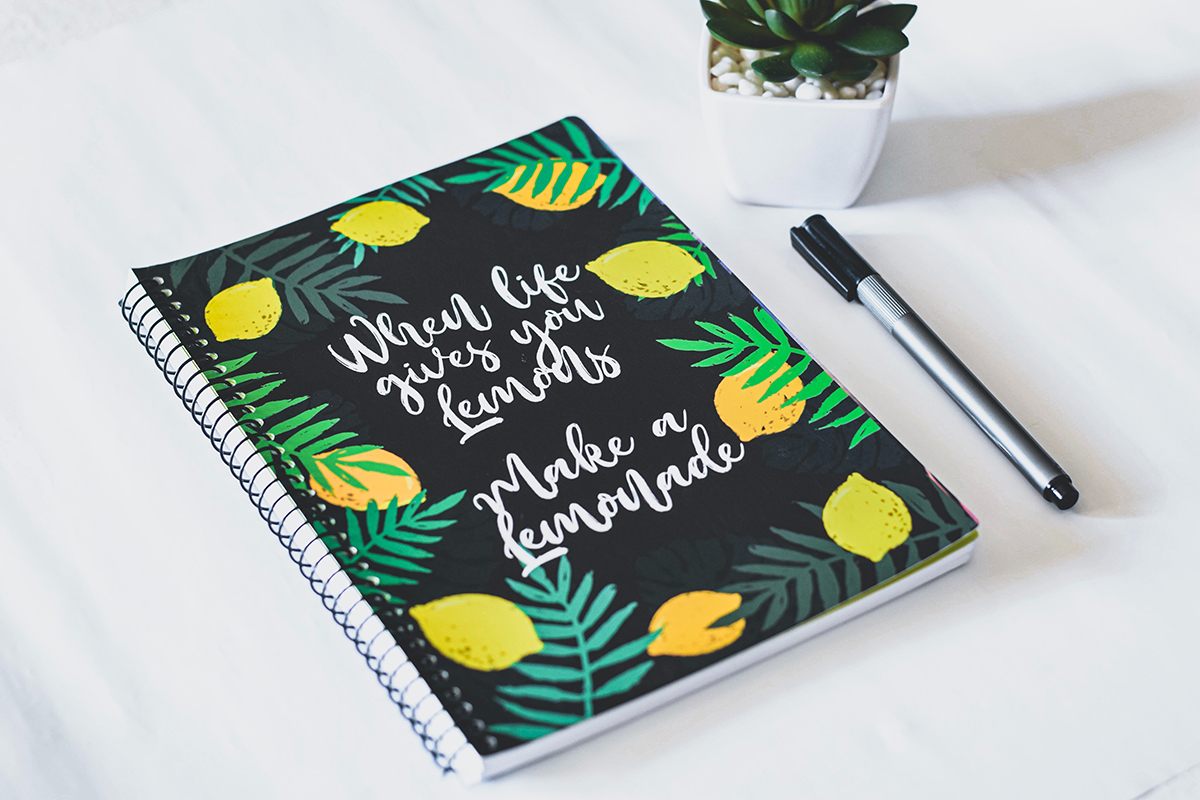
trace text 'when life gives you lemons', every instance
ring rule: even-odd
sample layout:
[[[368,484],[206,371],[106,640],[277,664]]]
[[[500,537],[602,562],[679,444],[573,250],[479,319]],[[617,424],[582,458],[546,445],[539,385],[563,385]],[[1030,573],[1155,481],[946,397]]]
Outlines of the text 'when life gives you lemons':
[[[475,436],[504,422],[505,409],[514,403],[544,403],[555,385],[581,381],[594,386],[621,375],[621,366],[608,345],[579,348],[556,341],[556,334],[566,328],[605,320],[605,313],[599,301],[570,296],[570,285],[582,276],[581,268],[561,265],[551,270],[535,264],[529,277],[512,275],[501,265],[491,269],[491,290],[497,300],[524,315],[506,334],[519,348],[533,348],[532,368],[521,358],[523,374],[503,374],[504,362],[494,340],[499,333],[487,303],[472,302],[459,293],[452,293],[441,310],[416,321],[397,320],[384,311],[373,318],[352,315],[347,324],[355,331],[343,334],[344,349],[330,344],[328,351],[340,365],[360,375],[371,372],[373,364],[389,368],[385,374],[374,377],[376,391],[383,396],[395,396],[405,411],[414,416],[422,415],[433,396],[444,424],[456,432],[462,445]],[[458,397],[451,384],[455,371],[478,369],[496,377],[493,386],[470,397]],[[455,344],[442,344],[446,336],[454,336]]]

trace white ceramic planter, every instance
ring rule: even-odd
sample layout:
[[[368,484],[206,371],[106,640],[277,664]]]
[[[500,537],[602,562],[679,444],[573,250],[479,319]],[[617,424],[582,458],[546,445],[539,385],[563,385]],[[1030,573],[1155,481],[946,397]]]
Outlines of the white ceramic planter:
[[[890,58],[883,97],[873,100],[800,100],[793,98],[767,98],[717,92],[710,87],[709,56],[716,43],[704,29],[699,80],[702,110],[713,153],[730,193],[741,202],[764,205],[821,208],[847,208],[857,200],[876,165],[886,137],[899,76],[899,55]]]

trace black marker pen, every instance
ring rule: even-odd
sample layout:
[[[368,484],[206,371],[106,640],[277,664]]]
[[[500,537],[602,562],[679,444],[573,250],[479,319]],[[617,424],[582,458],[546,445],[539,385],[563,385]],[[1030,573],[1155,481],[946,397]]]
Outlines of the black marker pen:
[[[1041,493],[1046,500],[1065,510],[1075,505],[1080,496],[1068,475],[904,301],[821,215],[813,215],[801,226],[790,230],[793,247],[848,301],[859,301],[875,317]]]

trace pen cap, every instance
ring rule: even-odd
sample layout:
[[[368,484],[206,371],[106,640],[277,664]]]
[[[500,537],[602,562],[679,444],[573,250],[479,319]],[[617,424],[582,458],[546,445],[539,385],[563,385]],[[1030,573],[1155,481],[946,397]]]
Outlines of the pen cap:
[[[823,216],[818,214],[810,217],[800,226],[791,229],[792,245],[818,273],[822,275],[833,288],[849,301],[857,300],[857,286],[863,280],[877,273],[832,226]]]

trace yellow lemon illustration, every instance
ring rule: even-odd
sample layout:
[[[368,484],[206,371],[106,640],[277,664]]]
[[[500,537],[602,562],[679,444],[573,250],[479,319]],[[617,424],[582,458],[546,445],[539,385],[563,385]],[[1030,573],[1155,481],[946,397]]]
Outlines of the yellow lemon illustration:
[[[527,656],[541,651],[544,645],[537,635],[532,621],[517,605],[506,599],[487,594],[468,593],[449,596],[411,607],[408,611],[418,623],[429,642],[450,660],[469,668],[482,671],[494,671],[506,669]]]
[[[848,552],[879,562],[887,552],[906,541],[912,529],[911,514],[899,496],[886,487],[871,481],[858,473],[852,473],[831,495],[824,505],[822,518],[825,529],[832,540]]]
[[[670,296],[686,288],[689,282],[704,271],[703,266],[685,250],[669,242],[650,240],[630,243],[611,249],[587,264],[585,268],[596,275],[609,286],[621,292],[638,297],[659,298]]]
[[[646,649],[649,656],[693,656],[707,654],[728,646],[740,637],[746,625],[745,619],[741,619],[723,627],[709,628],[712,623],[741,607],[741,594],[702,590],[679,594],[665,601],[654,614],[649,625],[649,631],[661,631]]]
[[[802,400],[785,406],[787,400],[797,394],[804,386],[799,378],[794,378],[764,400],[760,400],[774,379],[790,367],[785,362],[767,379],[750,387],[745,385],[755,373],[761,364],[771,358],[773,353],[750,367],[722,379],[714,393],[714,405],[719,417],[738,437],[742,442],[747,442],[759,436],[781,432],[789,428],[800,420],[806,403]]]
[[[412,467],[399,456],[381,448],[339,458],[337,449],[317,455],[314,461],[329,485],[328,489],[314,477],[310,477],[309,485],[316,494],[330,504],[364,511],[372,500],[381,508],[385,508],[395,499],[400,506],[407,505],[421,490],[420,481]],[[356,486],[335,474],[323,461],[331,461],[357,481],[361,486]]]
[[[238,339],[256,339],[270,332],[280,320],[282,313],[281,299],[269,277],[233,285],[221,291],[209,300],[204,309],[205,320],[218,342]]]
[[[492,191],[520,205],[537,210],[564,211],[575,209],[587,204],[607,178],[604,174],[597,175],[593,185],[575,197],[577,191],[588,168],[587,164],[576,161],[555,161],[548,164],[539,161],[533,168],[534,172],[519,190],[514,189],[530,167],[526,165],[517,166],[509,179]],[[547,167],[551,170],[550,180],[535,197],[534,188]],[[563,188],[552,202],[553,190],[566,169],[570,171]]]
[[[402,245],[412,240],[430,220],[415,208],[403,202],[388,200],[378,200],[365,203],[351,209],[332,223],[331,230],[359,243],[370,246],[391,246]]]

